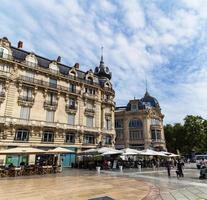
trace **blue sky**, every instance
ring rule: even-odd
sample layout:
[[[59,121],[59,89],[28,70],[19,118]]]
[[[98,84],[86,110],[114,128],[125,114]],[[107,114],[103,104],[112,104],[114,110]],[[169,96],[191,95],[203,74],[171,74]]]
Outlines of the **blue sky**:
[[[63,63],[70,65],[79,62],[82,70],[94,69],[99,64],[100,56],[100,47],[104,45],[104,60],[111,70],[113,78],[112,81],[116,91],[116,98],[117,106],[126,105],[129,99],[140,98],[145,94],[145,80],[147,77],[148,85],[148,89],[151,95],[157,98],[165,115],[165,123],[181,122],[184,117],[188,114],[200,115],[207,119],[207,11],[207,0],[122,0],[52,0],[48,1],[40,0],[1,0],[0,15],[0,37],[7,36],[14,46],[15,46],[20,39],[24,42],[24,48],[51,59],[56,59],[60,54]]]

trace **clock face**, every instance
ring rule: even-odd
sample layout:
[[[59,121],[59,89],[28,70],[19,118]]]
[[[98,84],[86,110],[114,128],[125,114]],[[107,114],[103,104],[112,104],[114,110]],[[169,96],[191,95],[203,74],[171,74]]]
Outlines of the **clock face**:
[[[108,75],[109,71],[109,68],[107,67],[106,66],[105,71]]]

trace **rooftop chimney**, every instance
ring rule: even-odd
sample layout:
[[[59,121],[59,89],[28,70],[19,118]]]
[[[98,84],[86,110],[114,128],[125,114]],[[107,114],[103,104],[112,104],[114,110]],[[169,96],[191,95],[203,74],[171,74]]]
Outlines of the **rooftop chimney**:
[[[57,62],[59,62],[60,64],[61,60],[61,56],[58,56],[57,58]]]
[[[80,67],[79,63],[75,63],[74,67],[77,69],[81,68]]]
[[[20,41],[18,43],[18,48],[23,48],[23,43],[24,42]]]

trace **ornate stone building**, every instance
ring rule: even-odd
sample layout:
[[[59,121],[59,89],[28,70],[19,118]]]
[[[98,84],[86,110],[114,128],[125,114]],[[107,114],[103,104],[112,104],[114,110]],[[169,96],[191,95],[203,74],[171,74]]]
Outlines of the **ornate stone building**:
[[[17,47],[12,46],[8,39],[4,37],[0,41],[0,148],[7,148],[19,146],[30,146],[43,148],[53,148],[59,146],[69,148],[84,149],[93,148],[97,146],[113,146],[115,138],[114,119],[114,113],[115,107],[114,98],[115,94],[110,81],[111,77],[111,73],[108,68],[104,64],[102,55],[99,67],[96,67],[94,72],[91,70],[84,72],[79,69],[79,65],[77,62],[72,68],[61,63],[61,56],[56,60],[52,60],[39,56],[32,52],[28,52],[22,49],[23,44],[20,40]]]
[[[121,107],[117,107],[115,111],[115,118],[116,140],[116,148],[124,148],[128,147],[130,148],[141,149],[152,148],[158,150],[166,149],[165,139],[164,135],[163,122],[164,115],[161,113],[161,109],[158,102],[154,97],[150,96],[147,90],[143,98],[139,99],[130,100],[127,106]]]

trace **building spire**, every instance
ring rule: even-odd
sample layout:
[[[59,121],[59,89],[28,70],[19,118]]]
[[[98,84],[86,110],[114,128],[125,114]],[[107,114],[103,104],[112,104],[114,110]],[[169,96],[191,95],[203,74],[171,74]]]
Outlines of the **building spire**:
[[[148,89],[148,85],[147,78],[145,78],[145,85],[146,89],[145,96],[149,96]]]
[[[146,78],[145,82],[146,90],[146,94],[148,91],[148,87],[147,82],[147,78]]]
[[[104,63],[103,58],[103,51],[104,47],[102,45],[101,48],[101,61],[99,62]]]

